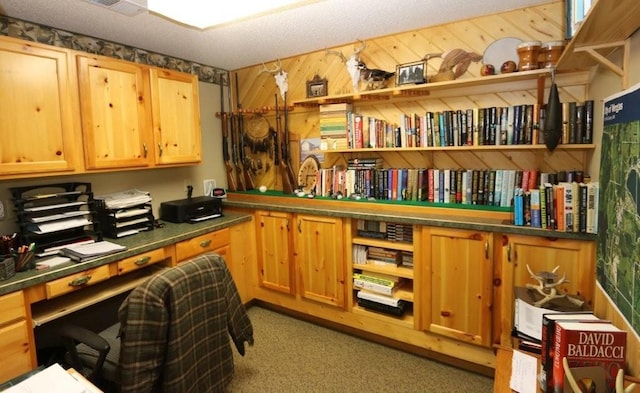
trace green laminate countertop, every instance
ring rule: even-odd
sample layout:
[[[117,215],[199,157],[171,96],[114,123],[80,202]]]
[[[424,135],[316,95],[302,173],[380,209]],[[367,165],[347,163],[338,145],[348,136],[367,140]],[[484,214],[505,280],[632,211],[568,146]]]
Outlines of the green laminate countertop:
[[[235,194],[230,193],[228,198],[223,201],[223,205],[227,208],[233,208],[253,210],[266,210],[337,217],[420,225],[435,227],[475,230],[505,234],[517,234],[550,238],[558,238],[591,241],[597,240],[597,235],[592,234],[556,231],[526,226],[515,226],[509,220],[488,218],[480,216],[474,216],[474,209],[465,209],[469,214],[462,215],[450,214],[454,209],[449,207],[425,209],[416,209],[414,204],[405,212],[398,209],[393,210],[385,209],[385,203],[362,201],[347,199],[338,200],[312,199],[273,192],[261,195],[255,192],[245,192]]]
[[[105,238],[105,240],[128,247],[126,250],[81,263],[69,262],[51,268],[40,270],[31,270],[24,272],[17,272],[13,277],[0,282],[0,295],[23,289],[31,286],[50,281],[91,268],[96,267],[156,249],[198,236],[236,225],[251,220],[250,215],[225,211],[223,217],[197,223],[185,223],[179,224],[163,222],[166,226],[119,239],[113,239]]]

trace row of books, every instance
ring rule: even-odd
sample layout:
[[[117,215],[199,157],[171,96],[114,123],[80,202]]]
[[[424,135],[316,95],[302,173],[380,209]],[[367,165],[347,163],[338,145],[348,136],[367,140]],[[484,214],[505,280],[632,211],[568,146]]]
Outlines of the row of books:
[[[389,249],[381,247],[369,246],[354,244],[352,250],[354,264],[371,264],[381,266],[402,266],[413,267],[413,252]]]
[[[395,223],[388,223],[383,221],[363,220],[358,220],[356,224],[356,228],[358,236],[382,239],[387,239],[391,241],[409,243],[413,243],[413,225],[409,224]]]
[[[561,182],[557,184],[546,183],[534,189],[526,190],[518,187],[515,191],[513,212],[515,225],[533,227],[566,232],[597,233],[598,229],[598,212],[599,186],[598,182],[581,183],[575,182]]]
[[[378,148],[432,147],[490,145],[520,145],[543,144],[545,139],[540,131],[544,126],[546,107],[535,104],[523,104],[510,106],[436,111],[428,111],[423,114],[414,113],[401,115],[397,123],[353,112],[346,112],[347,131],[346,136],[349,149]],[[594,101],[588,100],[583,103],[573,102],[563,103],[563,136],[560,143],[569,144],[591,144],[593,139],[593,117]],[[338,137],[336,127],[330,129],[333,137]],[[323,134],[323,122],[321,113],[321,137]]]
[[[542,391],[546,393],[560,393],[572,391],[568,386],[563,361],[565,357],[575,380],[581,380],[580,376],[587,377],[596,388],[586,391],[605,392],[615,392],[615,380],[619,370],[624,370],[626,358],[626,331],[618,328],[609,321],[600,319],[589,310],[576,307],[563,308],[560,303],[538,307],[532,304],[534,290],[516,287],[516,317],[530,325],[537,324],[535,330],[539,332],[537,337],[526,336],[526,340],[539,344],[541,361],[539,378]],[[526,311],[527,315],[517,316]]]
[[[559,174],[542,173],[536,170],[521,170],[491,169],[485,170],[463,169],[409,168],[383,168],[347,169],[332,167],[319,170],[319,187],[318,194],[322,196],[332,196],[338,193],[344,197],[357,196],[382,200],[405,201],[421,201],[434,203],[484,205],[504,207],[512,207],[516,189],[520,189],[525,193],[532,189],[538,188],[540,184],[553,184],[561,179],[569,179],[576,182],[584,180],[581,171],[562,171],[562,178]]]

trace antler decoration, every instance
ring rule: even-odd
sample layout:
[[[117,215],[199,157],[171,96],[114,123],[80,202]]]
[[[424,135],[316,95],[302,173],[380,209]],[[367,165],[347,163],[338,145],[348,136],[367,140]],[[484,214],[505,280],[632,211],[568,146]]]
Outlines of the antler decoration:
[[[583,301],[574,297],[566,296],[566,294],[558,293],[557,287],[562,284],[568,282],[566,278],[566,273],[556,281],[557,276],[556,271],[560,268],[557,266],[550,272],[541,272],[537,275],[532,272],[528,264],[526,266],[532,278],[536,279],[538,281],[538,285],[526,284],[526,287],[530,289],[535,289],[543,298],[533,304],[537,307],[541,307],[545,304],[553,300],[553,299],[565,297],[574,304],[579,307],[583,305]]]
[[[348,72],[351,78],[352,82],[353,91],[358,93],[359,89],[360,73],[361,70],[359,66],[360,62],[360,54],[366,47],[366,43],[362,40],[358,40],[362,43],[359,47],[355,48],[353,53],[347,58],[339,51],[332,51],[326,50],[325,56],[332,54],[340,57],[343,63],[345,63]]]
[[[269,73],[273,76],[278,87],[281,95],[284,100],[285,93],[288,91],[288,74],[282,69],[282,65],[280,59],[278,59],[277,64],[273,70],[268,70],[264,63],[262,63],[262,67],[259,73],[263,73],[265,72]]]

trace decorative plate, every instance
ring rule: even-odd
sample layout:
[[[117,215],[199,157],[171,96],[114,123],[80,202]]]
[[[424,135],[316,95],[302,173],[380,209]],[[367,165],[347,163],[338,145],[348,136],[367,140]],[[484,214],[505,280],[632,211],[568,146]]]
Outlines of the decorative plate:
[[[499,39],[490,44],[485,50],[483,56],[483,64],[490,64],[494,66],[496,74],[500,73],[501,67],[504,62],[511,60],[518,64],[519,60],[517,49],[518,45],[524,41],[517,38],[509,37],[505,38]]]

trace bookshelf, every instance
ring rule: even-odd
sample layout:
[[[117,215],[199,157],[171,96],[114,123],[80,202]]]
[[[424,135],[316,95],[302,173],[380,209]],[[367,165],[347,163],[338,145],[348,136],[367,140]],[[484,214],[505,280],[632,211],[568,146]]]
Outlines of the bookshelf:
[[[352,223],[351,248],[351,305],[353,313],[369,316],[376,319],[412,328],[414,324],[414,307],[415,298],[414,294],[413,237],[413,226],[389,222],[354,219]],[[390,308],[378,304],[392,305]]]

